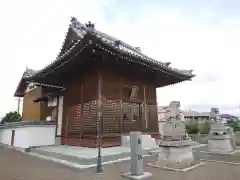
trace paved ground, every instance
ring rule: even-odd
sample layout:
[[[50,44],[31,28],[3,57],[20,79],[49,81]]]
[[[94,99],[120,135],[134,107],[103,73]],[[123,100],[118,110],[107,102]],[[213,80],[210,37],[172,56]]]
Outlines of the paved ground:
[[[0,173],[1,179],[6,180],[72,180],[93,180],[97,179],[102,180],[110,180],[117,179],[121,180],[120,174],[128,172],[129,168],[129,163],[127,161],[113,165],[108,165],[104,166],[104,174],[96,174],[94,169],[85,170],[84,172],[79,172],[60,165],[54,163],[49,161],[39,159],[35,157],[29,156],[11,149],[0,149]],[[148,167],[146,165],[145,170],[154,174],[152,179],[165,180],[232,180],[240,178],[240,165],[234,165],[219,163],[209,163],[204,166],[188,172],[186,173],[180,172],[164,171],[160,169]],[[155,160],[157,158],[153,156],[144,159],[144,164]]]
[[[196,158],[198,159],[213,160],[221,161],[230,162],[240,163],[240,154],[239,152],[234,155],[232,154],[221,154],[223,155],[208,153],[202,153],[204,152],[208,152],[207,146],[204,147],[194,148],[194,153],[193,153],[195,157]],[[238,149],[237,151],[239,151],[239,146]]]

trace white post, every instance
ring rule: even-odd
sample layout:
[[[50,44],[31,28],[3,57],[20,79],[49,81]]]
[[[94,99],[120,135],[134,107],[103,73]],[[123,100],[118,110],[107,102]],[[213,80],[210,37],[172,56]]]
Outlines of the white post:
[[[131,156],[131,175],[138,176],[142,175],[143,173],[143,158],[142,141],[142,136],[141,132],[131,132],[130,134],[130,138]]]
[[[122,175],[124,178],[134,180],[139,180],[144,179],[144,180],[148,179],[152,177],[152,174],[148,172],[144,172],[143,169],[143,158],[142,141],[142,136],[141,132],[131,132],[130,134],[130,138],[131,156],[131,163],[130,172]]]

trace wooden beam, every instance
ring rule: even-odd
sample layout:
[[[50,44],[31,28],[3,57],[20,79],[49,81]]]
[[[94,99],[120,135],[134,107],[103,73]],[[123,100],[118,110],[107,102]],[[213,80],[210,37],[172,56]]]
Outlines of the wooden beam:
[[[57,136],[58,126],[59,125],[58,121],[59,107],[59,96],[57,96],[57,104],[56,109],[57,107],[56,112],[57,110],[56,115],[56,129],[55,136]]]
[[[144,115],[145,127],[147,131],[148,129],[148,123],[147,108],[146,93],[146,87],[147,86],[143,85],[143,89],[144,93],[143,91],[144,95]]]
[[[123,131],[123,84],[121,79],[120,86],[120,101],[121,99],[120,104],[120,124],[119,122],[120,128],[120,132],[122,135]]]
[[[84,131],[83,133],[84,129],[84,125],[83,123],[84,119],[83,114],[84,103],[83,99],[84,91],[83,93],[84,89],[84,85],[82,81],[81,88],[81,128],[80,132],[81,130],[80,135],[80,140],[82,138]]]
[[[11,133],[11,147],[14,147],[15,135],[15,130],[12,130]]]

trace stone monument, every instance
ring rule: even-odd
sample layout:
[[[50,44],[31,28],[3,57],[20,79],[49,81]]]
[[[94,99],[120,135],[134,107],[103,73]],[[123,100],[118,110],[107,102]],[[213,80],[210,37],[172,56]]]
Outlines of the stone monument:
[[[233,134],[229,128],[230,127],[226,127],[224,123],[220,117],[218,108],[211,108],[211,114],[210,118],[211,122],[210,129],[208,144],[208,151],[214,153],[230,153],[234,152],[235,148],[234,146],[235,142],[232,141],[234,141]]]
[[[190,169],[198,166],[201,163],[196,163],[192,160],[194,160],[192,150],[192,146],[197,144],[190,139],[187,134],[184,121],[185,121],[183,115],[180,110],[180,102],[176,101],[172,101],[169,106],[167,110],[166,118],[166,122],[163,126],[163,131],[162,140],[157,142],[160,149],[160,153],[159,153],[157,162],[148,164],[150,166],[159,167],[171,170],[177,170]]]
[[[151,177],[152,175],[152,174],[148,172],[144,172],[143,167],[143,157],[142,140],[142,136],[141,132],[131,132],[130,134],[130,138],[131,156],[131,162],[130,160],[131,165],[130,168],[130,172],[122,175],[124,178],[131,179],[147,179]]]

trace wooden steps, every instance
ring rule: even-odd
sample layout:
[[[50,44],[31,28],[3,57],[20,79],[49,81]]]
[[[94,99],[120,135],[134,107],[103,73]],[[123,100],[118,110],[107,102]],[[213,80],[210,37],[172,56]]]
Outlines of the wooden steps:
[[[61,140],[61,141],[63,145],[78,146],[85,147],[94,148],[98,147],[98,140],[95,136],[95,138],[91,137],[85,137],[81,139],[80,138],[76,138],[70,137],[72,138],[66,138],[62,137]],[[101,146],[102,147],[104,148],[109,147],[121,146],[121,137],[119,136],[117,137],[107,137],[103,138],[100,140]]]

